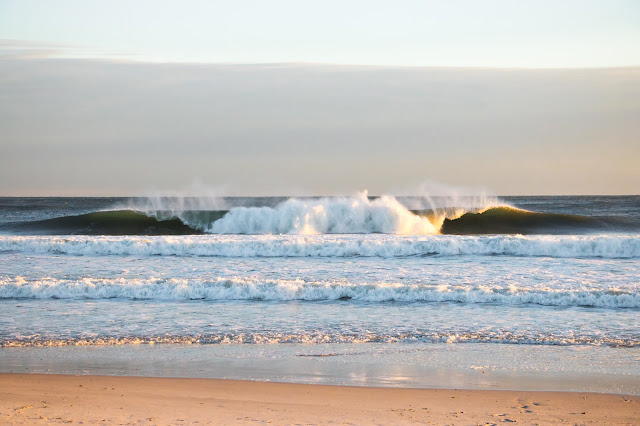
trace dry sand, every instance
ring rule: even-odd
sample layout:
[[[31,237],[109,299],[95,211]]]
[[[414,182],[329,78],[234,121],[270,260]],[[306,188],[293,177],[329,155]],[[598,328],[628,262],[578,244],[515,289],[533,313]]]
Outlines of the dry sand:
[[[0,424],[72,423],[131,424],[223,424],[250,423],[299,424],[399,424],[419,422],[429,424],[496,424],[514,422],[525,424],[569,423],[574,424],[640,424],[640,397],[608,394],[545,392],[374,388],[272,383],[228,380],[20,374],[0,374]]]

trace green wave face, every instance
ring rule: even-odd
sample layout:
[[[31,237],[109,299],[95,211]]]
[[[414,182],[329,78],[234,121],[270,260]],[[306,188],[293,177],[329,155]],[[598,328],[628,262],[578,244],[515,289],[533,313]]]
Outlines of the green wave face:
[[[108,235],[181,235],[198,234],[202,232],[188,226],[179,219],[174,217],[157,219],[138,212],[126,210],[118,211],[104,211],[75,216],[69,216],[31,222],[25,222],[11,225],[9,228],[14,231],[33,232],[51,234]]]
[[[599,220],[583,216],[562,214],[532,212],[508,207],[497,207],[478,213],[467,213],[456,219],[445,219],[441,228],[441,234],[456,234],[460,235],[473,234],[524,234],[547,233],[558,233],[566,231],[585,231],[599,224]]]

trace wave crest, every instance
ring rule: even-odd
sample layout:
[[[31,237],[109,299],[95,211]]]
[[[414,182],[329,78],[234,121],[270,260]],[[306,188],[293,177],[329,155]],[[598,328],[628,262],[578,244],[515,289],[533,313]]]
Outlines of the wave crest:
[[[391,234],[414,235],[435,234],[439,232],[440,225],[432,223],[430,219],[413,213],[391,196],[384,196],[371,200],[365,191],[354,197],[326,198],[311,200],[290,199],[273,208],[269,207],[240,207],[232,209],[219,220],[212,223],[204,231],[217,234],[299,234],[303,235],[318,234],[380,233]]]

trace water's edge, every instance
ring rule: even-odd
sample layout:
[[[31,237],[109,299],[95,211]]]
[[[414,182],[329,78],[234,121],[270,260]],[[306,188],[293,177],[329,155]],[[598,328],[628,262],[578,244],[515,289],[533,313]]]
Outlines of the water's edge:
[[[640,395],[640,372],[621,365],[639,357],[640,350],[632,349],[622,352],[604,348],[586,351],[577,348],[536,346],[530,347],[489,344],[465,345],[437,344],[422,345],[418,344],[404,345],[391,349],[384,345],[304,345],[228,345],[215,347],[204,345],[186,345],[107,347],[17,348],[0,349],[0,373],[21,373],[158,377],[208,378],[351,386],[380,387],[539,391],[569,391]],[[574,361],[569,365],[565,364],[568,358]]]

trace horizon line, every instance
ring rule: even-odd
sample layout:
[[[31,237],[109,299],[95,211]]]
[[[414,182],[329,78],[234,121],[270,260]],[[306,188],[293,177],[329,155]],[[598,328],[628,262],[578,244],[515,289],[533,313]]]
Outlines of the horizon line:
[[[156,197],[177,198],[320,198],[343,197],[352,197],[356,194],[306,195],[210,195],[205,194],[191,195],[184,195],[172,193],[166,194],[140,195],[4,195],[0,194],[0,198],[152,198]],[[591,194],[506,194],[496,195],[488,193],[486,194],[456,194],[456,196],[465,197],[485,196],[504,197],[619,197],[640,196],[640,193],[629,193],[605,194],[603,193]],[[416,194],[412,195],[387,193],[385,194],[369,194],[366,196],[379,198],[384,196],[403,197],[447,197],[451,195],[447,194]]]
[[[228,67],[232,66],[245,67],[286,67],[349,68],[353,70],[364,69],[425,70],[472,71],[587,71],[610,70],[631,70],[640,69],[640,64],[596,66],[538,66],[534,67],[520,66],[457,65],[414,65],[392,64],[370,64],[326,62],[289,61],[241,62],[219,61],[161,61],[130,59],[122,58],[70,56],[37,56],[3,55],[0,48],[0,61],[6,60],[27,61],[65,61],[94,62],[112,65],[135,65],[176,66],[194,66]]]

